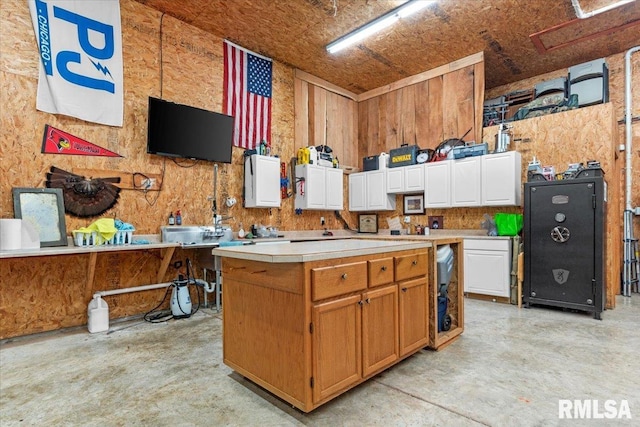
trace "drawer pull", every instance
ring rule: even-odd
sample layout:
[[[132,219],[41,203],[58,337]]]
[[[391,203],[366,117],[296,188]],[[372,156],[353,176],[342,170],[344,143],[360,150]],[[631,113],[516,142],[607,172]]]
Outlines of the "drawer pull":
[[[341,278],[344,280],[348,279],[347,278],[347,273],[343,273],[345,274],[342,274]]]
[[[405,287],[404,287],[400,290],[402,290],[402,292],[405,292],[409,289]]]
[[[361,306],[363,306],[364,302],[361,300],[357,302],[359,303],[358,304]]]
[[[370,298],[368,298],[365,300],[367,304],[370,304]]]
[[[381,269],[383,271],[387,271],[387,267],[386,266],[382,266]]]
[[[413,264],[414,266],[418,264],[418,261],[417,260],[413,260],[412,262],[412,266]]]

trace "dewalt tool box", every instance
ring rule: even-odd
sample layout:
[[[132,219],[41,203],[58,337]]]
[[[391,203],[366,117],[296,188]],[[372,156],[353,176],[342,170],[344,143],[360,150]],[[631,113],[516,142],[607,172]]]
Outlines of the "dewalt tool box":
[[[416,145],[408,146],[410,145],[404,145],[399,148],[390,150],[389,165],[390,168],[411,165],[416,164],[416,157],[419,147]]]

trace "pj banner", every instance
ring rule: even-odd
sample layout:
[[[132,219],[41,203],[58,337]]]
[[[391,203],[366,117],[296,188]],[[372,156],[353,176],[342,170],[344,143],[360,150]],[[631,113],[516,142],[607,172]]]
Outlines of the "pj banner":
[[[29,0],[29,6],[39,50],[40,61],[36,108],[44,112],[67,115],[87,121],[114,126],[123,126],[123,83],[122,42],[119,0]]]

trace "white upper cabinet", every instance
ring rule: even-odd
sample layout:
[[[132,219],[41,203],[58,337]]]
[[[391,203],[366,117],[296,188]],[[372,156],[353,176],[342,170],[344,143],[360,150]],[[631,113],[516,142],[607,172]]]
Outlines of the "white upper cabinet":
[[[451,161],[439,161],[425,164],[424,174],[425,178],[425,208],[446,208],[451,207]]]
[[[452,207],[466,207],[481,206],[481,200],[482,164],[482,156],[476,156],[452,161],[451,177],[452,193]]]
[[[395,210],[396,203],[394,194],[388,194],[386,191],[386,169],[349,174],[349,211],[376,211]]]
[[[271,157],[253,154],[253,155],[245,157],[244,177],[245,195],[245,202],[244,207],[249,208],[265,208],[280,207],[281,203],[280,180],[280,159],[276,157]]]
[[[387,169],[387,178],[386,185],[387,193],[391,194],[414,193],[424,192],[424,181],[425,165],[423,164],[414,165],[392,168]]]
[[[506,152],[482,156],[482,205],[487,206],[521,206],[522,199],[521,178],[521,154],[516,151],[508,151]]]
[[[296,176],[295,191],[295,209],[312,210],[343,210],[343,173],[342,169],[325,167],[308,164],[303,165],[297,165],[295,169]]]

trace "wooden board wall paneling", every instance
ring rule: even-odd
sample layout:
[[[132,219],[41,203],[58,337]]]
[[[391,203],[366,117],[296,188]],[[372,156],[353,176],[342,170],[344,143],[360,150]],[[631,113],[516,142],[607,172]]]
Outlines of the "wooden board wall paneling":
[[[310,145],[317,146],[322,145],[326,142],[327,120],[327,92],[325,89],[315,86],[310,86],[310,92],[313,96],[310,100],[313,99],[313,104],[310,108],[310,117],[313,121],[312,137],[311,135]]]
[[[431,108],[429,101],[429,80],[414,84],[414,101],[415,105],[414,122],[414,131],[417,143],[421,148],[431,148],[432,131],[429,127],[429,116]]]
[[[426,148],[435,148],[439,143],[443,141],[445,137],[444,114],[444,99],[443,95],[444,91],[444,76],[440,76],[429,80],[429,96],[428,100],[429,110],[429,115],[428,124],[431,137],[432,136],[431,145]]]
[[[473,82],[474,86],[473,98],[474,100],[474,130],[473,139],[478,143],[483,142],[482,136],[483,116],[483,110],[485,86],[485,70],[484,61],[473,65],[474,80]]]
[[[401,95],[401,118],[402,142],[411,145],[417,144],[416,123],[416,88],[415,84],[404,88],[400,89]]]
[[[295,130],[294,151],[296,154],[298,149],[309,145],[309,94],[308,83],[305,81],[298,78],[294,79],[295,107]]]

